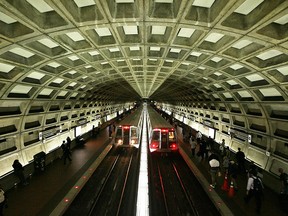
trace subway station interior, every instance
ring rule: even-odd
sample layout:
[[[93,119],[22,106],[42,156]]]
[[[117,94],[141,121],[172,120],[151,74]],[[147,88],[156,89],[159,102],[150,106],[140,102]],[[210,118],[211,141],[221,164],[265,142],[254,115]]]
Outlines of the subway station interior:
[[[288,0],[0,0],[0,184],[8,196],[8,208],[3,210],[5,215],[62,215],[65,206],[61,208],[61,199],[67,205],[72,202],[65,200],[65,196],[73,186],[89,166],[84,162],[89,161],[101,145],[113,140],[108,134],[108,125],[139,102],[151,102],[161,111],[173,117],[178,123],[177,133],[185,149],[190,148],[181,136],[184,126],[200,132],[206,137],[210,136],[219,144],[223,139],[234,155],[240,147],[245,154],[247,163],[253,161],[262,173],[265,189],[261,215],[286,215],[280,208],[277,196],[280,192],[279,167],[288,173],[288,11]],[[203,187],[213,201],[221,215],[248,215],[254,215],[253,200],[246,206],[242,199],[246,190],[247,179],[242,175],[243,187],[234,196],[226,199],[222,191],[209,188],[209,176]],[[59,158],[62,142],[69,136],[72,140],[73,154],[70,166],[64,165]],[[29,180],[29,186],[20,186],[12,168],[13,160],[19,160],[25,169],[25,175]],[[46,155],[46,170],[41,174],[35,174],[33,165],[35,155],[42,152]],[[95,127],[101,127],[100,135],[93,141],[87,138]],[[189,158],[190,162],[200,169],[205,170],[197,158]],[[76,147],[80,136],[85,144],[85,149]],[[137,211],[137,215],[148,215],[149,210]],[[61,210],[53,212],[59,204]]]

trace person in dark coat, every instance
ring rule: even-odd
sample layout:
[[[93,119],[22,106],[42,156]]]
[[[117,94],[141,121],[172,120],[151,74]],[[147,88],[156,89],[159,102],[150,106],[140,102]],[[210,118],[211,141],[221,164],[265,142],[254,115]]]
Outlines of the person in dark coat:
[[[237,164],[232,160],[229,162],[228,173],[231,178],[231,180],[233,183],[235,190],[238,190],[237,182],[238,168]]]
[[[66,139],[66,145],[69,150],[71,150],[71,144],[72,142],[70,137],[68,136]]]
[[[112,136],[112,125],[110,124],[108,128],[109,132],[109,138],[113,137]]]
[[[19,161],[20,160],[15,159],[17,160],[14,160],[12,167],[14,168],[14,172],[17,177],[19,178],[20,182],[22,185],[26,185],[28,184],[25,178],[24,173],[24,169],[22,165]]]
[[[238,148],[238,152],[236,154],[236,158],[238,166],[239,171],[241,172],[245,172],[246,168],[245,167],[245,156],[244,152],[241,151],[241,148]]]
[[[71,153],[69,148],[67,148],[67,145],[64,145],[64,150],[63,154],[64,166],[66,163],[66,159],[68,159],[71,163],[72,160],[70,156],[71,156]]]

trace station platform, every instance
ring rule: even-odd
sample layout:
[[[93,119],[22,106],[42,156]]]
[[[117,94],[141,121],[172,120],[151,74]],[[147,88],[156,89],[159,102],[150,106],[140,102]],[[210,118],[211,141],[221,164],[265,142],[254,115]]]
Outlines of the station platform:
[[[201,157],[196,156],[192,157],[190,146],[188,142],[183,142],[182,132],[180,127],[177,128],[178,136],[182,152],[183,157],[187,157],[189,162],[191,162],[192,166],[191,168],[195,174],[197,173],[196,177],[202,181],[202,185],[207,192],[211,199],[215,199],[213,201],[219,208],[222,204],[229,208],[233,215],[237,216],[241,216],[245,215],[250,216],[256,215],[269,216],[273,215],[282,216],[287,216],[288,214],[281,210],[280,205],[279,199],[279,195],[269,188],[264,186],[262,201],[261,213],[259,214],[256,213],[256,203],[254,198],[251,199],[248,204],[245,203],[244,198],[246,193],[246,189],[247,183],[248,178],[246,173],[238,174],[237,179],[237,183],[238,189],[232,197],[228,196],[228,192],[221,189],[224,182],[225,175],[222,172],[222,176],[218,177],[217,184],[215,188],[210,188],[211,179],[209,171],[209,164],[207,159],[201,159]],[[218,196],[212,196],[215,191]],[[196,152],[199,150],[197,146]],[[231,159],[237,160],[232,157]],[[229,184],[231,182],[228,180]],[[224,215],[228,214],[223,213]]]
[[[32,216],[37,215],[46,216],[50,215],[58,204],[64,199],[66,194],[72,188],[75,183],[98,157],[105,146],[109,144],[111,140],[108,135],[108,128],[104,128],[100,133],[97,138],[89,141],[82,147],[74,148],[72,154],[72,162],[64,165],[62,160],[58,159],[48,165],[46,170],[42,173],[34,176],[29,180],[29,185],[25,186],[20,186],[7,191],[8,203],[8,208],[4,209],[4,216]],[[247,176],[244,174],[238,177],[238,190],[233,197],[228,197],[227,192],[220,189],[224,179],[223,176],[218,179],[219,186],[214,189],[209,187],[210,179],[209,169],[207,160],[201,160],[196,156],[192,158],[191,155],[189,144],[181,141],[183,137],[179,136],[181,147],[181,153],[187,160],[199,180],[204,188],[210,196],[215,205],[222,209],[223,206],[227,207],[229,211],[220,212],[224,215],[246,215],[248,216],[257,215],[255,209],[255,200],[251,199],[249,204],[245,204],[243,199],[245,195],[246,189]],[[286,215],[280,208],[277,194],[268,188],[264,189],[263,203],[260,215],[267,216],[275,215],[279,216]],[[218,196],[213,196],[214,192]]]
[[[16,188],[12,188],[5,193],[8,199],[8,208],[4,208],[4,216],[32,216],[37,215],[42,216],[51,215],[51,213],[54,209],[62,200],[75,183],[98,157],[106,146],[110,141],[108,133],[108,128],[104,128],[99,134],[96,139],[92,139],[86,142],[84,146],[72,148],[71,162],[67,161],[65,166],[63,160],[59,159],[55,160],[47,166],[45,171],[41,173],[32,176],[30,179],[28,178],[29,185],[25,186],[20,185]]]

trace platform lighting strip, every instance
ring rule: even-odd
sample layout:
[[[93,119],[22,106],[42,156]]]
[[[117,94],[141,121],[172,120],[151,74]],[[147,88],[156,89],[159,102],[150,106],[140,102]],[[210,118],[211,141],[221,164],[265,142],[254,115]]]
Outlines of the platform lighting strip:
[[[63,215],[67,209],[76,197],[77,195],[81,190],[100,164],[105,158],[107,154],[108,154],[112,147],[112,146],[110,143],[93,163],[78,180],[75,184],[68,192],[63,198],[61,202],[58,203],[58,204],[50,214],[49,216]]]
[[[147,109],[148,108],[144,107],[144,118],[143,125],[142,138],[140,158],[139,180],[138,186],[137,205],[137,216],[148,216],[149,214],[149,202],[148,181],[148,160],[147,155],[148,157],[147,150],[147,132],[146,123]]]

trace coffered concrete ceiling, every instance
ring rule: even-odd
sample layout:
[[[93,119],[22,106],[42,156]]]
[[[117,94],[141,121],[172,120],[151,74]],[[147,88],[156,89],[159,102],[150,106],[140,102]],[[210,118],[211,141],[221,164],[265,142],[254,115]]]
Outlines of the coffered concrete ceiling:
[[[152,98],[156,100],[185,100],[200,101],[204,100],[233,101],[286,101],[287,97],[288,57],[287,53],[288,17],[288,2],[283,0],[133,0],[21,0],[0,0],[0,48],[0,82],[2,99],[22,98],[79,99],[95,99],[99,98],[127,100],[141,98]]]
[[[95,101],[131,101],[143,98],[148,98],[173,104],[184,104],[190,107],[210,110],[210,116],[217,115],[223,111],[231,117],[230,122],[241,122],[237,126],[253,129],[251,125],[262,132],[272,135],[278,130],[283,134],[282,128],[288,118],[287,104],[288,76],[288,1],[283,0],[105,0],[0,0],[0,82],[1,112],[7,115],[7,107],[14,107],[8,115],[20,113],[25,115],[50,110],[64,110],[66,101],[82,104]]]

